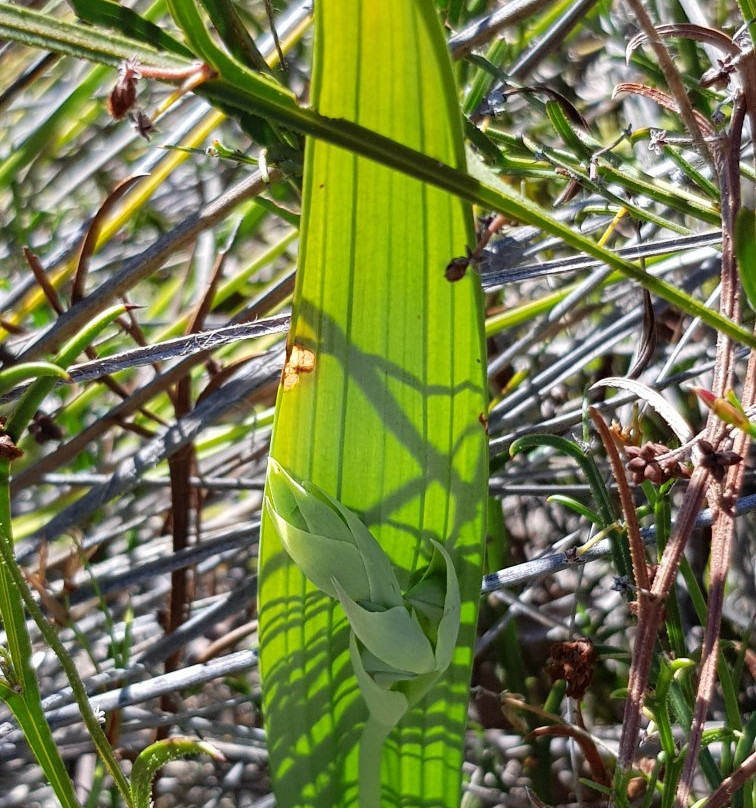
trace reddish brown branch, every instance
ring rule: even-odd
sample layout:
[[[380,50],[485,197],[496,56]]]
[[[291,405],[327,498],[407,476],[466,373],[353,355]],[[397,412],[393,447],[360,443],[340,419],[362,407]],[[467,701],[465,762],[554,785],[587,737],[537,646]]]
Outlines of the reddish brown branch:
[[[722,604],[734,522],[730,507],[743,473],[742,465],[730,467],[724,481],[728,487],[723,498],[719,483],[711,481],[709,470],[700,464],[694,472],[682,504],[675,527],[666,546],[651,589],[655,596],[642,618],[634,644],[623,727],[618,758],[618,775],[622,776],[632,763],[641,721],[641,713],[655,641],[662,621],[662,606],[675,581],[683,552],[707,493],[716,512],[712,551],[712,576],[702,670],[686,759],[677,794],[677,807],[686,805],[701,742],[701,736],[714,685]],[[734,225],[740,202],[739,158],[741,133],[747,105],[741,97],[735,103],[726,147],[712,155],[702,137],[700,143],[709,157],[713,156],[722,200],[722,220],[723,240],[720,312],[734,321],[739,321],[739,284],[733,239]],[[653,46],[685,122],[697,143],[701,134],[678,75],[639,0],[628,0]],[[734,347],[731,340],[720,332],[717,336],[716,360],[713,385],[713,397],[722,398],[731,383],[734,365]],[[715,414],[709,414],[705,436],[711,446],[718,447],[727,430]],[[745,406],[753,402],[756,370],[756,362],[752,351],[744,399]],[[741,456],[747,447],[747,436],[741,434],[734,450]]]
[[[700,808],[723,808],[729,804],[734,793],[753,779],[756,775],[756,752],[751,755],[727,778],[723,781],[704,803],[700,805]]]
[[[676,808],[686,808],[694,776],[704,728],[715,686],[720,632],[725,590],[735,523],[732,507],[743,479],[744,464],[740,463],[729,467],[722,488],[712,485],[711,507],[714,514],[710,560],[710,586],[706,627],[701,657],[701,668],[687,752],[676,795]],[[721,312],[737,322],[740,312],[740,287],[734,240],[735,221],[740,205],[739,159],[742,130],[746,113],[744,96],[734,104],[728,145],[719,174],[722,203],[722,224],[723,228]],[[734,362],[732,341],[720,332],[718,339],[713,393],[717,397],[723,397],[730,384]],[[754,402],[756,379],[756,354],[751,351],[743,394],[743,405],[748,409]],[[710,416],[707,437],[714,447],[725,435],[724,424]],[[745,432],[738,432],[733,450],[743,458],[747,452],[750,439]]]
[[[646,690],[648,686],[650,666],[656,640],[663,617],[663,606],[676,578],[683,551],[692,532],[707,491],[709,475],[707,468],[700,466],[693,473],[674,528],[666,546],[653,582],[648,606],[639,617],[639,623],[632,653],[632,659],[618,757],[618,770],[623,772],[628,769],[634,756],[642,715],[642,709]]]
[[[723,482],[723,490],[714,509],[710,563],[710,586],[708,598],[708,618],[701,653],[701,669],[687,752],[676,795],[676,808],[683,808],[687,805],[697,765],[702,736],[716,681],[716,673],[719,650],[719,639],[727,578],[729,568],[735,521],[732,505],[736,500],[745,472],[745,463],[729,466],[729,472]],[[756,352],[751,352],[743,395],[743,406],[748,408],[756,402]],[[738,431],[732,449],[742,457],[747,456],[750,439],[747,433]]]
[[[48,302],[53,310],[59,315],[63,314],[64,309],[56,290],[48,277],[46,272],[39,259],[28,247],[23,247],[23,253],[25,258]]]
[[[628,485],[624,467],[615,443],[607,425],[602,416],[596,408],[590,406],[589,413],[600,436],[612,468],[612,472],[616,482],[625,523],[633,568],[635,583],[639,589],[639,618],[647,603],[650,585],[644,545],[641,535],[632,493]]]

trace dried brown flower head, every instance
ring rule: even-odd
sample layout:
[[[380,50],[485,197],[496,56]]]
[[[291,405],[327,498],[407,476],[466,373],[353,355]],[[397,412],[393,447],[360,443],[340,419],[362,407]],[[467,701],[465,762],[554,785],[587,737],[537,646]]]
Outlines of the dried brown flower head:
[[[566,692],[568,696],[578,699],[582,698],[591,683],[597,659],[596,653],[591,641],[585,638],[570,642],[559,642],[552,644],[547,662],[547,672],[552,682],[562,679],[566,680],[567,684]]]
[[[645,480],[649,480],[657,486],[677,477],[688,476],[686,469],[681,466],[677,458],[669,455],[670,451],[668,447],[662,444],[648,442],[640,447],[630,446],[625,446],[625,453],[630,459],[627,466],[634,484],[639,485]]]
[[[719,90],[724,90],[729,86],[732,75],[738,71],[730,56],[728,56],[723,59],[717,59],[717,65],[711,68],[704,73],[700,80],[700,86],[705,87],[712,87]]]
[[[12,461],[21,457],[24,453],[16,444],[13,440],[10,435],[4,433],[0,435],[0,459],[3,460]]]
[[[617,446],[624,448],[633,442],[633,432],[632,428],[624,426],[619,422],[615,420],[612,420],[609,429],[612,438]]]
[[[728,467],[740,463],[743,459],[740,455],[733,451],[718,451],[707,441],[702,439],[697,442],[702,453],[699,459],[700,465],[708,469],[711,475],[719,482],[723,480],[727,472]]]

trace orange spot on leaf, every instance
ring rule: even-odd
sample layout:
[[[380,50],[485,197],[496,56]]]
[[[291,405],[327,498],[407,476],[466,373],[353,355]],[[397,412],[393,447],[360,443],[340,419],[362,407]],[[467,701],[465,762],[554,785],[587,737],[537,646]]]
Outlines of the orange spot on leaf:
[[[299,377],[301,373],[311,373],[315,368],[315,354],[308,349],[296,344],[294,344],[291,348],[283,370],[282,382],[284,391],[288,391],[294,388],[299,382]]]

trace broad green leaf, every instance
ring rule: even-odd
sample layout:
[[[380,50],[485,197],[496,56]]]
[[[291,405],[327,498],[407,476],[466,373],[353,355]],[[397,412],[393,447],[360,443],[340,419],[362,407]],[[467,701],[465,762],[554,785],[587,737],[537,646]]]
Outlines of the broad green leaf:
[[[306,145],[301,250],[287,365],[278,398],[272,455],[295,479],[311,481],[348,512],[357,514],[388,555],[403,592],[410,588],[434,556],[434,540],[446,550],[458,577],[462,605],[443,604],[445,638],[453,621],[460,634],[448,670],[398,684],[402,692],[387,690],[398,676],[378,663],[374,674],[361,668],[367,649],[350,654],[350,629],[343,607],[311,585],[283,548],[268,507],[264,516],[260,573],[260,646],[268,745],[279,806],[359,806],[360,781],[369,782],[362,805],[457,806],[461,781],[462,749],[480,575],[487,465],[486,436],[479,418],[486,408],[480,290],[472,273],[453,285],[443,277],[447,264],[474,243],[471,208],[452,194],[328,143],[310,139]],[[320,119],[336,131],[355,124],[412,149],[430,163],[452,166],[460,177],[465,168],[460,117],[445,43],[431,0],[375,3],[324,0],[316,6],[315,60],[311,96]],[[310,351],[313,365],[302,371],[296,358]],[[435,647],[448,660],[450,640]],[[360,742],[371,754],[359,755]]]

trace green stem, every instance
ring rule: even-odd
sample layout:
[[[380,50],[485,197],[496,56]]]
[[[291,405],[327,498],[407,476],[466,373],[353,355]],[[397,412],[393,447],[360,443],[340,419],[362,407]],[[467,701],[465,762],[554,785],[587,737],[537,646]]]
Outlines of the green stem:
[[[371,714],[366,722],[361,736],[359,750],[359,800],[360,808],[381,808],[381,762],[383,746],[393,727],[379,722]]]
[[[64,376],[65,370],[95,339],[104,328],[129,308],[122,304],[116,304],[95,316],[91,322],[63,346],[55,358],[55,364],[61,368]],[[37,379],[24,394],[5,425],[5,430],[15,442],[19,441],[23,430],[32,419],[42,401],[55,388],[56,378],[48,375]]]
[[[747,346],[756,347],[756,337],[727,318],[668,283],[645,272],[642,268],[607,249],[557,220],[537,204],[507,188],[497,176],[482,166],[475,173],[487,174],[482,180],[461,171],[347,120],[321,116],[312,110],[300,107],[282,96],[274,99],[266,86],[264,96],[254,94],[257,89],[248,82],[241,86],[223,82],[207,82],[202,89],[212,101],[227,103],[242,111],[265,114],[297,130],[364,156],[447,191],[463,199],[537,227],[563,240],[566,244],[603,262],[689,314],[700,317],[705,323]]]
[[[25,697],[31,685],[31,691],[25,700],[27,709],[31,706],[31,696],[39,706],[39,714],[48,734],[49,730],[41,708],[41,700],[34,671],[31,667],[31,645],[25,622],[21,600],[38,627],[45,641],[57,657],[67,677],[84,722],[97,750],[127,805],[132,806],[130,790],[128,783],[118,764],[113,751],[92,708],[85,688],[73,660],[34,598],[15,560],[10,530],[9,461],[2,461],[0,468],[0,521],[3,527],[0,543],[0,566],[3,571],[3,617],[8,635],[11,654],[16,669],[22,671]],[[38,739],[41,743],[44,734],[39,725]],[[79,805],[74,796],[74,805]],[[15,638],[11,643],[11,633]],[[13,630],[7,629],[14,624]],[[13,617],[8,621],[8,614]]]
[[[17,365],[0,372],[0,394],[4,393],[16,385],[30,378],[37,378],[43,376],[50,376],[66,380],[69,378],[65,370],[58,366],[47,362],[30,362]]]
[[[509,448],[510,456],[532,447],[548,446],[566,454],[574,459],[580,467],[588,483],[602,521],[601,528],[606,530],[616,522],[617,514],[600,472],[593,458],[587,454],[576,444],[560,436],[542,434],[525,436],[514,441]],[[630,576],[632,569],[632,563],[627,543],[621,540],[620,531],[612,530],[609,534],[613,558],[618,574]]]
[[[18,596],[18,586],[17,577],[21,577],[16,564],[12,548],[9,472],[9,460],[0,460],[0,614],[6,634],[12,670],[7,671],[0,696],[12,711],[32,751],[64,808],[79,808],[80,804],[77,799],[69,776],[44,715],[36,673],[32,664],[32,648],[22,603]],[[21,584],[26,587],[22,577]]]
[[[10,654],[23,688],[25,709],[38,713],[24,730],[36,754],[44,753],[54,770],[57,765],[54,760],[59,757],[41,707],[41,699],[34,671],[31,667],[31,644],[26,626],[24,605],[37,625],[44,639],[56,655],[67,676],[84,722],[105,765],[128,806],[132,805],[129,785],[117,762],[113,751],[91,707],[86,690],[73,660],[34,598],[16,562],[13,546],[10,498],[10,462],[6,460],[0,463],[0,565],[2,571],[0,607],[8,636]],[[89,325],[63,346],[56,358],[57,365],[63,368],[71,364],[107,325],[127,309],[120,303],[96,316]],[[36,380],[22,398],[7,423],[7,432],[15,442],[43,399],[55,385],[55,379],[48,376]],[[73,805],[78,805],[67,774],[63,768]],[[64,794],[66,786],[60,783],[55,793]]]

